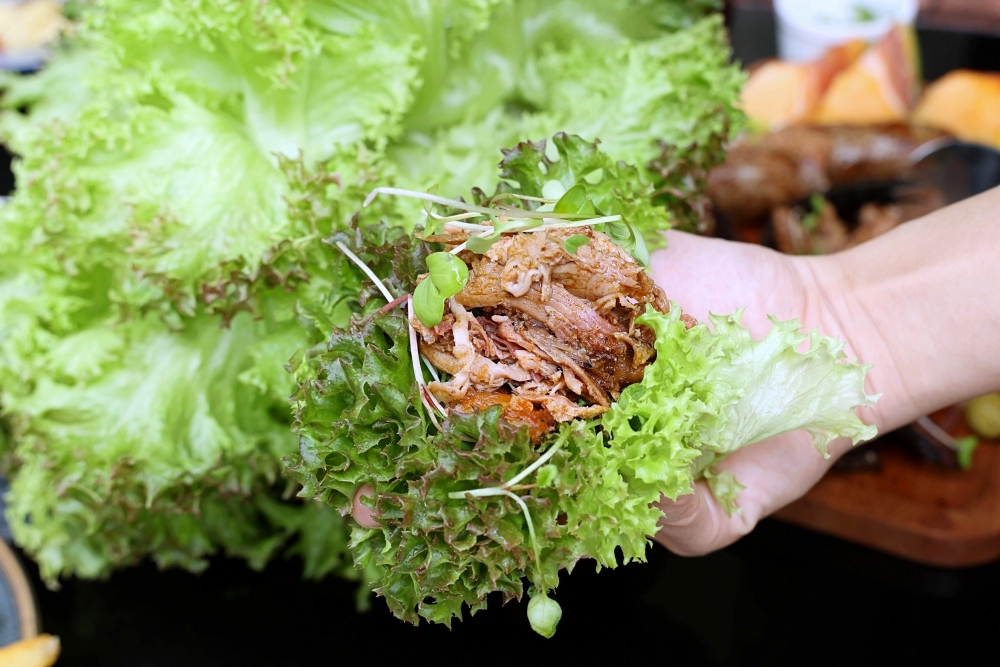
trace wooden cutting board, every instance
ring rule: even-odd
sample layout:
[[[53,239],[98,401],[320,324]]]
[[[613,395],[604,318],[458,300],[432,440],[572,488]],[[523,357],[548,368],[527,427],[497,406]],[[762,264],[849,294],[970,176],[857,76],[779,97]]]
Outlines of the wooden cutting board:
[[[979,565],[1000,559],[1000,443],[981,440],[968,470],[953,470],[925,460],[898,436],[890,433],[875,444],[882,464],[877,470],[832,470],[803,498],[780,511],[776,517],[787,522],[835,536],[923,564],[945,567],[965,567]],[[934,420],[956,437],[970,434],[960,410],[951,408],[932,415]]]

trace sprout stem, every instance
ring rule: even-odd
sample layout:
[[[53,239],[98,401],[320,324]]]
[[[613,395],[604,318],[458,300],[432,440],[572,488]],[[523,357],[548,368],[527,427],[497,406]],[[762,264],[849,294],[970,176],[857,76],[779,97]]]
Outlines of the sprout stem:
[[[545,582],[544,572],[542,567],[538,545],[533,523],[528,507],[521,497],[507,490],[500,490],[501,493],[515,501],[520,507],[525,517],[527,525],[539,579],[542,585],[543,592],[548,588]]]
[[[450,222],[464,220],[479,217],[484,217],[483,214],[475,212],[468,212],[451,216],[441,216],[431,211],[423,210],[424,215],[439,221]]]
[[[388,302],[392,302],[394,298],[385,285],[364,262],[341,242],[337,240],[336,246],[350,259],[372,280]]]
[[[542,456],[520,473],[510,480],[504,483],[501,488],[508,488],[515,485],[547,462],[560,448],[562,443],[558,442],[552,447],[548,449]]]
[[[533,552],[542,586],[546,588],[537,541],[532,520],[527,506],[521,498],[507,489],[513,486],[536,470],[550,459],[560,448],[562,443],[558,442],[547,451],[533,463],[513,478],[497,487],[482,488],[464,491],[449,492],[448,497],[452,499],[461,499],[467,497],[478,498],[496,496],[506,496],[517,502],[525,516],[532,545]]]
[[[492,231],[493,227],[489,225],[485,225],[473,223],[467,223],[450,221],[444,223],[444,227],[453,227],[455,228],[473,231]]]
[[[511,192],[497,194],[489,201],[494,202],[504,199],[510,198],[547,204],[554,204],[559,200],[549,198],[529,196]]]
[[[517,232],[528,232],[532,233],[546,231],[553,229],[562,229],[586,227],[609,222],[613,222],[621,220],[621,215],[612,215],[575,222],[563,222],[557,219],[547,218],[543,219],[546,224],[532,228],[517,230]],[[493,227],[474,225],[478,228],[481,227],[488,231],[475,235],[484,238],[493,234]],[[456,255],[466,249],[467,242],[463,242],[449,252]]]
[[[429,391],[424,382],[420,362],[421,357],[419,349],[415,330],[411,322],[414,316],[412,297],[407,298],[408,315],[407,320],[411,359],[412,361],[415,379],[418,384],[421,400],[427,410],[432,422],[440,432],[441,428],[434,414],[435,410],[440,411],[443,416],[447,416],[447,411]]]
[[[410,296],[409,294],[405,294],[391,301],[381,308],[379,309],[379,313],[384,313],[389,311],[397,307],[406,301]]]
[[[545,224],[539,227],[526,229],[519,231],[532,232],[546,231],[555,228],[562,229],[583,227],[621,220],[621,215],[613,215],[574,222],[566,222],[556,219],[545,219]]]
[[[542,585],[547,588],[544,578],[536,535],[529,509],[523,499],[519,496],[501,487],[494,487],[494,488],[471,490],[473,491],[455,492],[449,493],[449,498],[458,499],[468,496],[478,497],[495,496],[505,496],[510,498],[517,503],[525,516],[534,557]]]
[[[440,377],[436,369],[425,356],[421,355],[421,359],[433,378],[436,382],[440,382]]]
[[[494,215],[497,209],[479,206],[422,192],[390,187],[377,187],[365,199],[363,206],[367,206],[379,194],[387,194],[413,198],[450,207],[455,209],[481,213],[485,215]],[[559,214],[550,212],[530,211],[515,209],[511,211],[517,213],[517,218],[553,218],[578,219],[585,216],[578,214]]]

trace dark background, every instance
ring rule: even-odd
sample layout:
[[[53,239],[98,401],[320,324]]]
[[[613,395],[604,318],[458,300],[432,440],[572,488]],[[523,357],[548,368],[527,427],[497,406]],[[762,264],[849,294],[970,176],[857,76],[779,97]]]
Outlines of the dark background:
[[[242,562],[218,559],[200,577],[176,571],[160,572],[150,564],[117,573],[106,582],[67,580],[58,593],[41,586],[34,565],[27,565],[38,594],[44,630],[60,636],[64,646],[60,667],[172,667],[321,665],[441,662],[483,665],[519,662],[588,663],[603,659],[641,664],[725,665],[908,664],[997,664],[1000,621],[1000,564],[965,570],[927,568],[770,520],[741,542],[718,553],[698,559],[681,559],[658,547],[650,549],[649,562],[597,573],[585,562],[570,576],[563,576],[557,597],[565,612],[556,637],[546,641],[530,631],[523,604],[498,605],[449,630],[440,626],[410,627],[394,619],[380,600],[366,613],[355,612],[355,584],[337,580],[303,582],[298,561],[275,562],[262,573],[251,572]],[[923,29],[920,38],[928,81],[956,67],[1000,70],[1000,38]],[[746,63],[774,54],[774,25],[770,11],[741,9],[731,13],[735,56]],[[0,195],[12,188],[10,173],[0,167]],[[0,149],[0,165],[6,165],[6,153]]]

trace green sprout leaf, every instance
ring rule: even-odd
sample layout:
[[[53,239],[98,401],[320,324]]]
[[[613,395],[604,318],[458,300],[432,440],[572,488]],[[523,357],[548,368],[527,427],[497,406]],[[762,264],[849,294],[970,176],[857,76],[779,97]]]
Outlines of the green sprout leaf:
[[[469,278],[468,268],[464,262],[453,254],[446,252],[437,252],[429,255],[426,259],[430,279],[442,299],[448,298],[457,294],[463,289]]]
[[[543,185],[541,191],[541,196],[546,199],[553,200],[559,200],[567,192],[567,187],[561,182],[557,180],[548,180]]]
[[[487,252],[492,245],[496,243],[500,238],[500,233],[496,233],[488,237],[482,237],[476,236],[470,237],[466,243],[466,248],[471,252],[478,254],[483,254]]]
[[[434,327],[443,320],[444,298],[434,284],[433,280],[428,278],[419,283],[413,293],[413,300],[414,312],[417,317],[425,326]]]
[[[582,183],[578,183],[566,191],[560,198],[555,205],[553,209],[555,213],[587,215],[597,215],[593,202],[588,198],[586,186]]]
[[[427,221],[424,227],[424,235],[431,236],[437,234],[443,226],[443,221],[433,217],[433,204],[430,202],[424,202],[423,209],[426,215]],[[439,186],[436,183],[427,189],[427,193],[433,195],[437,194]]]
[[[642,235],[637,233],[634,227],[624,220],[605,223],[599,231],[603,231],[614,243],[625,250],[644,267],[649,265],[650,257],[648,248]]]
[[[571,255],[575,255],[578,249],[586,245],[591,241],[590,237],[583,235],[576,234],[567,238],[564,242],[564,247],[567,253]]]
[[[956,439],[956,453],[958,464],[962,470],[968,470],[972,464],[973,455],[979,443],[978,439],[974,436],[968,436],[962,438]]]

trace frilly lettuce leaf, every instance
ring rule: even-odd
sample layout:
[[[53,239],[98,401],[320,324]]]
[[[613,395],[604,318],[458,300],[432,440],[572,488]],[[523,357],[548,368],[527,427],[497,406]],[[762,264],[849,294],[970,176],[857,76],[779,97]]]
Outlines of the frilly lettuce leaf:
[[[250,381],[258,357],[270,344],[269,326],[243,315],[234,319],[229,329],[220,329],[212,318],[197,318],[181,335],[163,329],[156,321],[85,329],[61,338],[45,352],[35,352],[43,368],[30,391],[4,393],[4,408],[17,445],[12,452],[17,466],[8,500],[8,513],[17,542],[38,560],[44,578],[52,582],[62,574],[105,575],[113,567],[132,564],[149,554],[161,564],[201,569],[209,555],[218,551],[243,556],[258,568],[295,535],[298,524],[273,525],[261,509],[273,487],[280,487],[278,459],[295,446],[285,420],[273,418],[281,412],[289,381],[280,377],[277,385],[267,386],[263,377]],[[323,520],[318,506],[306,505],[288,511],[314,517],[308,524],[335,541],[340,520],[331,510]],[[320,574],[336,556],[334,551],[308,566]]]
[[[802,335],[796,322],[775,322],[766,338],[754,342],[735,314],[688,328],[675,304],[667,315],[650,310],[637,321],[655,331],[656,360],[646,367],[643,380],[624,389],[618,401],[599,419],[566,423],[535,448],[524,430],[515,430],[501,420],[499,407],[469,415],[450,413],[439,432],[424,416],[412,368],[404,315],[391,311],[353,319],[347,329],[335,331],[328,344],[296,359],[294,370],[298,387],[294,403],[301,451],[285,460],[304,497],[321,499],[347,513],[356,490],[367,482],[375,489],[369,503],[381,528],[355,527],[350,545],[357,564],[397,617],[415,623],[421,618],[450,625],[467,605],[472,613],[483,608],[490,592],[500,592],[505,599],[521,597],[526,576],[537,596],[556,586],[560,569],[571,571],[578,560],[589,556],[602,568],[643,559],[662,513],[653,503],[692,492],[693,481],[704,477],[728,513],[737,511],[741,485],[732,474],[711,468],[725,454],[769,436],[802,428],[812,433],[818,448],[834,437],[867,438],[876,434],[853,414],[854,409],[875,402],[863,390],[866,367],[845,362],[841,344],[829,337]],[[516,488],[529,511],[538,544],[538,561],[532,555],[526,514],[506,496],[450,497],[452,493],[499,486],[551,451],[550,462]]]
[[[500,189],[517,191],[531,196],[542,197],[546,181],[559,181],[567,189],[583,183],[588,198],[605,215],[620,215],[657,246],[664,243],[661,232],[669,227],[670,223],[665,209],[653,205],[654,187],[644,180],[638,169],[621,161],[616,163],[600,147],[600,142],[589,142],[577,135],[558,133],[551,139],[558,159],[548,158],[546,141],[520,143],[516,147],[503,151],[504,157],[500,164],[502,178],[513,180],[514,184],[502,183]]]
[[[720,413],[716,419],[704,422],[699,432],[703,449],[724,454],[782,433],[802,429],[809,433],[817,450],[825,456],[828,443],[839,437],[849,437],[853,444],[874,438],[877,432],[874,426],[864,424],[854,412],[856,408],[873,406],[878,397],[865,394],[864,377],[869,367],[845,362],[844,343],[835,338],[820,335],[817,330],[804,334],[795,320],[781,322],[771,316],[772,328],[761,341],[753,341],[748,330],[740,324],[742,310],[731,316],[714,316],[710,318],[715,334],[721,341],[720,350],[725,360],[708,373],[708,382],[727,388],[725,402],[719,401]],[[807,351],[798,350],[807,341]]]
[[[279,153],[292,158],[301,157],[307,164],[329,159],[342,147],[355,145],[363,141],[380,148],[400,134],[402,116],[411,103],[413,85],[416,79],[417,48],[413,41],[396,37],[389,39],[374,30],[365,30],[355,35],[324,38],[318,53],[301,64],[290,77],[287,90],[276,90],[269,79],[251,73],[245,74],[244,103],[244,120],[251,135],[264,154]]]
[[[459,125],[431,126],[408,120],[404,136],[390,144],[386,152],[398,169],[399,185],[422,190],[437,182],[440,193],[457,197],[471,182],[490,192],[500,183],[495,170],[496,146],[509,146],[561,132],[578,135],[587,141],[601,140],[601,149],[616,165],[620,160],[636,166],[644,182],[658,187],[655,196],[662,199],[674,225],[696,229],[704,207],[692,207],[687,200],[697,200],[699,184],[706,171],[724,158],[723,143],[744,124],[742,113],[734,106],[744,79],[738,68],[729,64],[729,50],[719,16],[692,20],[689,28],[635,43],[624,40],[540,42],[522,66],[505,72],[517,85],[496,85],[493,90],[510,90],[504,104],[517,114],[490,107],[479,110],[468,106],[467,116]],[[649,243],[660,245],[658,235],[644,228]],[[479,87],[478,78],[468,85]]]
[[[420,213],[382,198],[349,225],[365,194],[377,184],[424,188],[440,182],[442,194],[463,194],[470,183],[495,188],[500,147],[562,131],[603,134],[611,159],[635,162],[644,183],[658,184],[663,170],[643,167],[662,150],[654,139],[697,141],[706,133],[718,138],[726,116],[737,126],[735,74],[718,20],[703,18],[713,3],[675,0],[450,0],[428,3],[342,0],[94,1],[76,5],[82,18],[74,36],[58,49],[46,70],[30,77],[0,76],[0,137],[16,154],[17,192],[0,213],[0,402],[7,443],[3,459],[15,479],[11,499],[19,534],[48,577],[71,572],[94,575],[150,554],[161,563],[199,567],[213,550],[244,554],[258,564],[302,531],[301,551],[318,557],[310,572],[333,568],[344,541],[334,514],[315,504],[282,506],[274,459],[293,452],[282,404],[292,384],[281,369],[297,347],[309,348],[376,304],[369,285],[323,239],[357,241],[357,228],[385,217],[412,229]],[[609,472],[606,486],[575,514],[611,535],[616,512],[650,512],[639,500],[595,508],[623,491]],[[423,251],[399,252],[401,238],[385,236],[364,259],[407,279]],[[577,480],[620,466],[623,481],[631,464],[620,456],[600,463],[594,441]],[[626,519],[630,553],[639,553],[644,518]],[[153,349],[180,365],[168,366],[149,360]],[[138,415],[132,428],[122,428],[120,414]],[[214,353],[221,368],[214,376],[205,365]],[[194,373],[188,385],[176,380],[183,367]],[[227,335],[240,337],[241,347],[224,346]],[[607,542],[585,542],[606,555]],[[247,391],[247,406],[230,403]],[[684,142],[677,159],[691,155]]]

